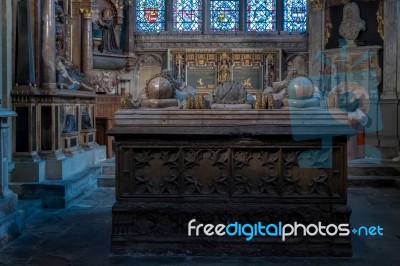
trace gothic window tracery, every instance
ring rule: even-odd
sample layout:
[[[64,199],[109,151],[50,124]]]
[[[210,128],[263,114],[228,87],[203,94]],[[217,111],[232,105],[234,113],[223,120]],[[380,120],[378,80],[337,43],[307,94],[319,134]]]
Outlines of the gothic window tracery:
[[[285,0],[285,3],[283,7],[283,18],[284,16],[283,23],[283,29],[290,32],[294,31],[305,32],[306,30],[307,8],[307,0]]]
[[[239,0],[210,0],[210,31],[235,31],[239,30]]]
[[[302,33],[306,31],[307,27],[307,0],[247,0],[244,2],[237,0],[172,0],[168,6],[165,5],[169,1],[158,0],[136,0],[136,31],[141,32],[158,32],[167,30],[171,30],[175,32],[187,32],[202,33],[205,28],[212,32],[235,32],[240,31],[262,33],[262,32],[285,31],[290,32],[297,31]],[[171,23],[172,27],[167,28],[166,23]]]
[[[173,0],[173,30],[176,31],[186,32],[201,31],[202,29],[202,0]]]
[[[159,32],[165,30],[165,0],[136,0],[136,30],[142,32]]]
[[[276,0],[248,0],[246,8],[246,15],[247,31],[261,32],[274,31],[276,30]]]

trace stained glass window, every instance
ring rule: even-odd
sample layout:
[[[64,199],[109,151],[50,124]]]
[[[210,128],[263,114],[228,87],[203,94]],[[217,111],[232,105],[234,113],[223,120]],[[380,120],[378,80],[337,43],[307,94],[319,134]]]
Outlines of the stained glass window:
[[[284,20],[283,25],[284,30],[289,32],[294,31],[306,32],[307,4],[307,0],[285,0],[283,16]]]
[[[202,31],[202,0],[173,0],[173,31]]]
[[[261,32],[270,31],[275,31],[276,27],[276,0],[247,0],[246,12],[247,31]]]
[[[210,31],[237,31],[239,28],[239,0],[210,0]]]
[[[136,0],[136,30],[139,31],[150,32],[154,31],[157,32],[165,30],[165,0]]]

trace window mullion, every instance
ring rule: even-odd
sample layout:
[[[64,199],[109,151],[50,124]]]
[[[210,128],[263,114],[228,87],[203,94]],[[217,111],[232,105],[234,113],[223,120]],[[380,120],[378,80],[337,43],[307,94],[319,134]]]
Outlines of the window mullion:
[[[203,34],[209,34],[210,32],[210,9],[209,0],[203,0],[202,3],[203,4],[202,11],[202,19]]]
[[[166,0],[165,3],[166,6],[165,7],[166,10],[165,15],[165,21],[166,25],[165,26],[165,30],[168,32],[172,32],[173,30],[173,0]]]
[[[239,31],[247,32],[246,17],[246,12],[247,0],[242,0],[244,1],[240,1],[239,10],[239,17],[240,15],[239,24]]]
[[[276,31],[283,31],[283,9],[284,1],[286,0],[276,0]]]

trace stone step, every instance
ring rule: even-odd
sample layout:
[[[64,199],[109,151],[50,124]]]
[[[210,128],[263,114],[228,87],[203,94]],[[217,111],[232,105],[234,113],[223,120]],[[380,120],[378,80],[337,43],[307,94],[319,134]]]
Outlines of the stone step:
[[[18,195],[20,200],[29,199],[37,199],[41,200],[41,208],[65,208],[78,199],[85,195],[96,187],[96,182],[101,173],[101,166],[95,166],[87,169],[64,180],[47,180],[37,183],[15,182],[10,182],[9,187]]]
[[[25,218],[27,218],[33,215],[37,212],[43,208],[41,207],[42,201],[38,199],[28,199],[22,200],[24,199],[19,199],[18,202],[18,209],[23,210],[24,212]]]
[[[108,175],[102,174],[97,180],[97,186],[100,187],[115,187],[115,175]]]
[[[397,186],[396,182],[399,182],[399,177],[393,176],[349,176],[348,179],[348,183],[349,187],[395,187]]]
[[[97,186],[100,187],[115,187],[115,173],[116,169],[115,158],[111,158],[101,163],[101,175],[98,177],[97,182]]]
[[[385,160],[380,161],[369,159],[360,159],[357,161],[352,161],[348,163],[348,179],[350,187],[367,187],[365,186],[374,187],[397,187],[396,182],[399,182],[400,174],[400,164],[396,162]]]
[[[102,174],[105,175],[115,175],[115,168],[116,170],[115,164],[108,163],[104,165],[102,165]]]
[[[400,177],[400,169],[396,168],[397,167],[385,166],[380,166],[376,165],[378,166],[367,166],[359,167],[349,166],[348,169],[348,175],[351,176],[378,176],[376,177],[383,176],[395,176]]]

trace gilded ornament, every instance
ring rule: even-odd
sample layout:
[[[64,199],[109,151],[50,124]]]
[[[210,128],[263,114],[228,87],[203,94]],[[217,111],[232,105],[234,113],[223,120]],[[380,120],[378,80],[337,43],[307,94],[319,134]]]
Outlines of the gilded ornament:
[[[378,27],[377,30],[380,35],[383,41],[384,39],[384,17],[383,10],[384,0],[381,0],[379,4],[379,6],[378,10],[376,14]]]
[[[80,11],[83,15],[85,19],[90,19],[92,18],[93,10],[90,8],[81,8]]]

